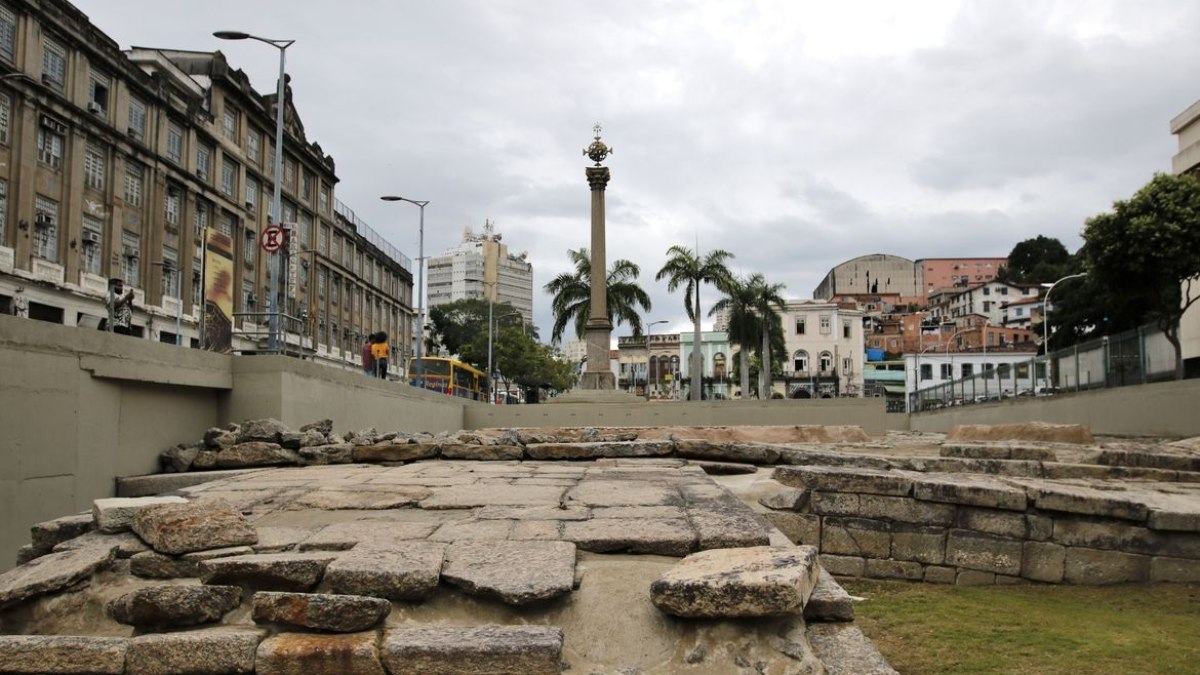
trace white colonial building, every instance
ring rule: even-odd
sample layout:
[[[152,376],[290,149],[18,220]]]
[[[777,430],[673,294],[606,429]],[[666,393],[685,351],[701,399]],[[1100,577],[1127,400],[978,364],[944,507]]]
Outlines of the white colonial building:
[[[810,300],[788,300],[782,317],[788,358],[784,365],[786,391],[779,392],[790,398],[830,397],[839,396],[862,396],[865,354],[862,310],[835,303]]]

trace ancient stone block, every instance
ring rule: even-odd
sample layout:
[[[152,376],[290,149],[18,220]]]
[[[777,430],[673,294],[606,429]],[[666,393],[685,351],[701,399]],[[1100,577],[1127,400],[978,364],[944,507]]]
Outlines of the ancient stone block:
[[[376,648],[378,637],[374,632],[349,635],[323,635],[296,633],[285,633],[268,637],[259,644],[256,655],[255,675],[386,675]]]
[[[440,448],[441,456],[446,459],[454,459],[486,461],[520,460],[524,454],[523,446],[515,444],[480,444],[458,443],[443,443]]]
[[[253,595],[252,617],[255,622],[284,624],[328,632],[349,633],[367,630],[383,621],[391,610],[391,603],[386,599],[355,595],[258,592]]]
[[[259,630],[221,627],[196,630],[143,635],[129,639],[125,668],[126,675],[176,675],[182,673],[254,673],[256,651],[263,632]]]
[[[159,465],[163,473],[182,473],[188,471],[199,454],[203,446],[196,446],[178,445],[162,452],[159,456]]]
[[[57,544],[82,535],[91,530],[95,525],[94,514],[80,514],[60,518],[36,524],[31,527],[31,541],[33,548],[40,549],[47,552],[54,548]]]
[[[946,476],[924,475],[914,479],[913,496],[921,500],[1021,511],[1025,511],[1027,502],[1026,494],[1023,489],[1006,484],[996,479],[974,475],[958,475]]]
[[[116,558],[121,559],[129,558],[136,554],[151,550],[136,534],[129,532],[122,532],[115,534],[107,534],[94,530],[85,533],[76,538],[65,541],[55,546],[52,552],[61,552],[93,547],[107,548],[116,547]]]
[[[956,509],[953,505],[924,501],[912,498],[864,494],[859,498],[858,517],[921,525],[946,526],[953,524]]]
[[[119,675],[125,672],[125,662],[129,639],[117,637],[89,637],[34,635],[0,635],[0,673],[78,674],[93,675]]]
[[[866,558],[865,563],[864,576],[871,578],[888,578],[912,580],[922,580],[924,572],[921,563],[886,559]]]
[[[1036,541],[1045,541],[1051,539],[1053,532],[1053,519],[1047,516],[1031,513],[1025,515],[1027,526],[1027,538]]]
[[[851,493],[812,491],[809,504],[809,511],[815,514],[841,516],[859,516],[860,494]]]
[[[765,547],[703,551],[686,557],[667,571],[651,584],[650,593],[653,604],[664,612],[677,616],[693,618],[723,618],[777,616],[799,613],[817,583],[816,547]]]
[[[106,605],[106,611],[111,618],[120,623],[144,629],[163,629],[197,625],[218,621],[227,613],[239,605],[241,598],[241,588],[236,586],[206,585],[202,586],[172,585],[141,588],[114,599]]]
[[[280,421],[270,418],[265,418],[254,420],[249,420],[242,423],[238,435],[238,442],[242,443],[259,441],[263,442],[278,443],[283,435],[290,432],[289,428]]]
[[[888,525],[879,521],[855,518],[831,517],[823,518],[821,537],[821,551],[833,554],[879,558],[886,558],[890,555],[891,539]]]
[[[696,549],[698,536],[688,521],[680,519],[672,520],[642,519],[604,519],[575,522],[569,521],[563,523],[563,540],[574,542],[580,549],[595,552],[622,552],[682,556]]]
[[[674,449],[671,441],[658,440],[640,441],[558,443],[545,443],[526,446],[525,453],[533,460],[580,460],[607,457],[662,457],[671,455]]]
[[[1125,521],[1099,520],[1087,520],[1079,518],[1059,518],[1054,521],[1052,540],[1063,545],[1097,549],[1116,550],[1143,553],[1162,553],[1164,536],[1145,528],[1134,526]]]
[[[790,486],[828,492],[843,492],[906,496],[912,493],[913,480],[910,476],[892,471],[858,468],[851,468],[820,466],[782,466],[775,469],[773,477],[776,481]]]
[[[107,498],[94,500],[92,514],[98,530],[107,533],[116,533],[129,530],[132,526],[134,515],[141,510],[153,506],[165,504],[183,504],[188,502],[185,498],[176,496],[167,496],[161,497],[154,496],[150,497],[120,498]]]
[[[42,594],[59,591],[91,577],[93,573],[110,565],[115,557],[116,547],[91,546],[78,549],[54,553],[39,557],[21,566],[0,574],[0,609]]]
[[[205,584],[242,584],[265,590],[290,591],[306,591],[315,586],[321,579],[327,565],[336,558],[336,554],[321,552],[279,553],[238,556],[201,561],[199,566],[200,578]]]
[[[958,572],[955,582],[957,586],[971,586],[994,585],[996,577],[995,573],[967,569],[963,569]]]
[[[426,539],[440,526],[438,522],[374,521],[367,520],[331,523],[299,543],[297,549],[301,551],[334,551],[347,550],[362,542],[386,544],[395,544],[402,541]]]
[[[1150,512],[1147,505],[1119,492],[1105,491],[1082,486],[1063,484],[1040,484],[1031,488],[1031,496],[1038,509],[1045,511],[1054,511],[1111,517],[1140,522],[1146,521]]]
[[[924,580],[927,583],[942,584],[953,584],[956,582],[957,572],[957,568],[931,565],[925,567],[924,574]]]
[[[1048,542],[1026,541],[1023,545],[1023,555],[1020,576],[1027,579],[1050,583],[1061,583],[1064,575],[1065,554],[1066,550],[1063,546]]]
[[[444,522],[429,538],[434,541],[445,542],[480,540],[508,540],[515,520],[478,520],[471,518]]]
[[[720,460],[760,465],[765,464],[773,464],[778,461],[780,454],[779,450],[766,445],[734,442],[720,442],[697,439],[680,439],[675,442],[675,452],[676,456],[694,459]]]
[[[348,444],[322,444],[310,446],[305,446],[302,442],[302,447],[297,451],[303,465],[314,466],[351,463],[353,459],[352,453],[355,446]]]
[[[1021,570],[1023,550],[1021,541],[964,530],[949,530],[946,547],[946,564],[962,568],[1012,575],[1018,575]]]
[[[430,596],[437,587],[447,545],[433,542],[414,541],[393,545],[361,545],[343,554],[330,564],[325,573],[325,582],[334,592],[385,598],[391,600],[421,600]]]
[[[487,625],[468,627],[438,626],[392,629],[385,633],[381,649],[382,660],[390,675],[489,675],[499,673],[520,673],[524,675],[559,675],[563,635],[560,628],[545,626],[514,626]]]
[[[1150,576],[1150,557],[1114,551],[1105,551],[1074,547],[1069,547],[1066,551],[1064,566],[1064,579],[1069,583],[1095,585],[1147,581]]]
[[[1157,582],[1200,583],[1200,560],[1159,556],[1151,558],[1150,575],[1150,581]]]
[[[430,489],[418,486],[357,486],[344,488],[339,486],[331,487],[317,488],[295,499],[292,503],[294,507],[308,508],[324,510],[373,510],[401,508],[414,505],[432,494]]]
[[[254,528],[239,512],[220,500],[202,500],[179,504],[163,504],[142,509],[133,517],[132,530],[158,553],[177,554],[215,548],[253,544],[257,542],[257,534]]]
[[[683,500],[677,489],[669,487],[641,482],[614,480],[589,480],[585,479],[566,493],[566,502],[593,507],[628,506],[683,506]]]
[[[810,492],[805,489],[781,486],[777,491],[759,498],[759,504],[774,510],[801,510],[806,508],[809,502]]]
[[[193,560],[186,560],[177,557],[164,555],[151,551],[146,551],[130,557],[130,573],[136,576],[147,578],[163,579],[193,577],[199,577],[199,561]]]
[[[456,485],[435,489],[434,494],[420,503],[422,509],[449,509],[472,508],[491,505],[506,505],[511,506],[558,505],[567,489],[557,486],[519,486],[504,484],[473,484],[469,485]]]
[[[830,573],[819,565],[817,582],[804,606],[803,616],[805,620],[811,622],[834,621],[853,621],[855,617],[854,602],[849,594],[835,581]]]
[[[383,443],[362,445],[355,444],[352,451],[352,458],[354,462],[406,462],[437,457],[440,451],[440,444],[432,442],[424,443],[410,443],[406,441],[391,441]]]
[[[892,668],[870,639],[866,637],[854,623],[823,622],[810,624],[806,630],[807,640],[810,644],[813,652],[824,666],[824,671],[832,675],[842,674],[849,675],[897,675],[897,671]]]
[[[955,522],[955,526],[961,529],[972,530],[1017,539],[1023,539],[1027,537],[1028,527],[1025,514],[1002,510],[971,507],[959,507]]]
[[[865,560],[861,557],[836,555],[822,552],[819,557],[820,566],[831,574],[836,576],[851,577],[863,577],[865,569]]]
[[[447,548],[441,574],[443,580],[471,594],[497,598],[509,605],[522,605],[544,601],[572,591],[575,574],[576,548],[574,544],[557,541],[493,541],[489,542],[462,542],[453,544]]]
[[[300,455],[294,450],[286,449],[276,443],[262,442],[244,442],[218,451],[216,458],[216,467],[227,469],[266,466],[273,466],[296,465],[300,463]]]
[[[930,527],[895,524],[892,528],[891,558],[903,561],[912,561],[929,564],[941,564],[945,561],[946,529],[939,527]]]
[[[258,542],[251,546],[256,553],[270,553],[281,552],[293,549],[301,542],[315,534],[316,530],[309,527],[275,526],[256,527]]]
[[[771,524],[781,531],[789,540],[796,544],[819,545],[821,533],[821,520],[819,516],[810,514],[782,512],[777,511],[763,514]]]
[[[760,517],[739,502],[724,506],[714,506],[707,508],[693,508],[688,511],[688,519],[697,535],[699,549],[730,548],[765,546],[769,543],[768,529]]]
[[[954,425],[946,435],[947,443],[1010,441],[1031,441],[1069,443],[1088,445],[1094,444],[1095,440],[1086,426],[1075,424],[1053,424],[1042,422],[991,425]]]

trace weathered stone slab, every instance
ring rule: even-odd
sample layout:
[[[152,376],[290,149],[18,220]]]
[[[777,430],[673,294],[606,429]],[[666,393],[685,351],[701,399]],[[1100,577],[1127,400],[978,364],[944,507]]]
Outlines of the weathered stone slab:
[[[237,436],[238,443],[242,443],[259,441],[273,443],[278,443],[283,435],[292,432],[287,426],[278,420],[271,418],[262,418],[264,419],[249,420],[242,423]]]
[[[943,476],[923,475],[914,479],[913,496],[920,500],[1022,511],[1026,511],[1027,499],[1025,490],[998,480],[975,475],[956,474]]]
[[[945,439],[947,443],[1013,441],[1028,441],[1051,442],[1091,445],[1095,443],[1094,438],[1086,426],[1075,424],[1053,424],[1042,422],[990,425],[957,425],[951,428]]]
[[[953,585],[956,581],[957,571],[954,567],[949,567],[929,565],[925,567],[924,582],[929,583]]]
[[[946,545],[946,564],[969,569],[1016,576],[1020,574],[1023,556],[1022,541],[963,530],[951,530],[948,535]]]
[[[1028,537],[1029,531],[1026,514],[1003,510],[968,507],[959,507],[954,523],[957,528],[972,530],[1012,538],[1023,539]]]
[[[821,534],[821,520],[819,515],[776,511],[763,514],[768,521],[793,543],[819,546]]]
[[[855,624],[847,623],[821,622],[808,625],[806,632],[808,640],[814,653],[824,666],[826,675],[898,675],[897,671],[891,667],[870,639],[865,636]]]
[[[457,485],[436,489],[432,496],[420,502],[420,507],[426,509],[454,509],[504,505],[513,506],[559,505],[566,488],[559,486],[518,486],[506,484],[472,484],[470,485]]]
[[[115,559],[116,547],[89,546],[78,549],[53,553],[39,557],[21,566],[0,574],[0,609],[42,594],[59,591],[91,577],[93,573],[108,566]]]
[[[593,515],[589,509],[577,506],[562,507],[545,505],[541,506],[517,507],[509,506],[485,506],[475,511],[473,517],[482,520],[586,520]],[[678,510],[676,517],[683,517],[683,510]]]
[[[1149,509],[1146,504],[1129,495],[1118,492],[1096,489],[1077,485],[1040,483],[1030,488],[1031,497],[1037,508],[1042,510],[1105,516],[1140,522],[1145,522],[1149,515]]]
[[[691,459],[716,460],[754,464],[759,465],[776,463],[780,457],[779,449],[766,445],[747,443],[721,442],[698,439],[680,439],[675,442],[675,452],[677,456]]]
[[[440,444],[431,442],[427,443],[410,443],[405,441],[389,442],[367,445],[358,445],[353,448],[352,455],[353,462],[369,462],[373,463],[386,462],[405,462],[438,457]]]
[[[278,634],[263,640],[257,647],[255,675],[386,675],[376,648],[378,637],[374,632],[349,635],[328,635],[293,633]]]
[[[463,519],[444,523],[428,538],[433,541],[444,542],[488,540],[494,541],[508,539],[515,521],[511,520],[485,520]]]
[[[1037,461],[940,457],[913,457],[906,460],[913,470],[928,473],[982,474],[1001,476],[1036,478],[1043,476],[1043,464]]]
[[[687,464],[700,467],[707,475],[715,475],[719,476],[732,475],[742,475],[755,473],[757,469],[756,465],[727,461],[691,460]]]
[[[878,521],[866,519],[835,517],[830,516],[823,519],[821,534],[821,551],[837,555],[860,556],[875,558],[888,558],[891,548],[891,536],[888,524]]]
[[[134,517],[139,511],[152,506],[167,504],[187,504],[186,498],[175,496],[120,498],[107,498],[94,500],[92,514],[98,530],[107,533],[116,533],[129,530],[132,525]]]
[[[1049,583],[1061,583],[1063,579],[1066,548],[1060,545],[1047,542],[1026,541],[1023,545],[1023,555],[1020,575],[1022,578]]]
[[[356,486],[352,488],[331,487],[319,488],[299,497],[292,502],[291,508],[308,508],[326,510],[372,510],[401,508],[414,505],[432,494],[431,490],[418,486],[402,486],[376,487]]]
[[[414,541],[396,545],[361,545],[343,554],[325,570],[325,584],[336,593],[377,597],[393,600],[421,600],[430,596],[437,587],[447,545],[434,542]]]
[[[863,577],[865,569],[865,562],[864,558],[855,556],[846,556],[824,553],[822,553],[819,558],[821,567],[833,575],[847,577]]]
[[[1151,559],[1150,576],[1150,582],[1200,583],[1200,561],[1193,559],[1178,558],[1162,556],[1156,556]]]
[[[310,466],[318,466],[338,464],[347,464],[353,462],[353,451],[355,446],[347,443],[335,444],[323,444],[307,446],[302,443],[302,447],[297,451],[303,465]]]
[[[789,486],[829,492],[846,492],[896,496],[908,496],[912,493],[913,479],[908,475],[891,471],[861,468],[850,468],[823,466],[780,466],[775,469],[772,476],[775,480]]]
[[[1022,460],[1055,462],[1057,458],[1056,453],[1049,448],[1027,445],[1004,443],[1000,444],[944,444],[939,451],[941,457],[959,458],[1009,460]]]
[[[260,630],[222,627],[196,630],[143,635],[130,639],[126,659],[126,675],[156,675],[250,673],[254,672],[256,651],[263,634]]]
[[[661,457],[671,455],[674,449],[672,442],[662,440],[632,441],[559,443],[546,443],[527,445],[524,453],[533,460],[581,460],[603,458],[630,457]]]
[[[780,456],[779,463],[788,465],[807,466],[811,465],[882,470],[906,468],[901,460],[882,456],[866,455],[814,448],[779,447]]]
[[[294,450],[286,449],[275,443],[254,441],[241,443],[222,450],[218,452],[215,459],[217,467],[224,469],[271,466],[296,465],[300,463],[300,455]]]
[[[58,544],[68,540],[82,535],[91,530],[95,525],[94,514],[80,514],[60,518],[36,524],[31,527],[31,543],[33,548],[48,552]]]
[[[490,541],[486,542],[459,542],[448,547],[441,575],[442,579],[472,594],[497,598],[509,605],[522,605],[544,601],[571,592],[575,576],[576,547],[572,543],[556,541]]]
[[[817,582],[817,549],[813,547],[762,547],[703,551],[687,556],[650,585],[651,601],[661,610],[672,615],[691,618],[724,618],[778,616],[800,613]]]
[[[1153,554],[1166,553],[1170,543],[1175,540],[1186,540],[1185,536],[1164,536],[1157,532],[1122,521],[1084,519],[1067,517],[1054,519],[1052,540],[1066,546],[1076,546],[1095,549],[1122,550],[1129,552]],[[1200,557],[1200,547],[1196,547],[1195,553]]]
[[[585,479],[566,493],[566,502],[594,507],[625,506],[683,506],[683,499],[676,488],[638,481],[620,480],[597,480]]]
[[[311,589],[321,580],[327,565],[337,558],[337,554],[324,552],[281,553],[244,555],[201,561],[199,567],[201,581],[206,584],[242,584],[265,590],[292,591],[305,591]]]
[[[296,548],[301,542],[313,536],[317,530],[310,527],[276,526],[256,527],[258,542],[252,546],[253,550],[258,553],[267,553],[282,552]]]
[[[1114,551],[1103,551],[1069,546],[1066,550],[1064,566],[1064,579],[1067,583],[1095,585],[1146,581],[1150,578],[1151,557]]]
[[[728,505],[715,505],[705,508],[693,508],[688,510],[688,519],[697,535],[699,549],[734,548],[764,546],[769,545],[769,532],[762,519],[739,502],[735,502]]]
[[[255,622],[284,624],[328,632],[349,633],[367,630],[382,622],[391,611],[391,603],[386,599],[356,595],[265,592],[256,592],[253,597],[252,617]]]
[[[830,573],[818,566],[818,578],[813,590],[805,604],[803,614],[805,621],[815,622],[834,621],[854,621],[855,617],[854,603],[849,594],[835,581]]]
[[[199,577],[199,560],[186,560],[177,557],[164,555],[151,551],[146,551],[130,557],[130,573],[137,577],[160,579]]]
[[[1191,472],[1200,471],[1200,455],[1174,452],[1160,452],[1136,450],[1103,449],[1096,458],[1096,463],[1103,465],[1133,467],[1138,467]]]
[[[53,552],[60,552],[93,547],[107,548],[116,547],[116,558],[121,559],[129,558],[136,554],[150,550],[148,546],[135,534],[131,532],[123,532],[115,534],[106,534],[94,530],[85,533],[76,538],[65,541],[55,546]]]
[[[578,522],[567,521],[563,523],[563,539],[575,543],[580,549],[593,552],[623,552],[677,556],[682,556],[696,549],[697,535],[687,520],[603,519]]]
[[[440,451],[443,458],[448,459],[453,459],[485,461],[520,460],[524,454],[524,449],[521,445],[511,444],[487,444],[453,443],[441,443]]]
[[[560,628],[545,626],[516,626],[486,625],[470,627],[445,626],[393,629],[385,633],[381,650],[382,660],[390,675],[493,675],[504,673],[527,675],[560,675],[563,634]]]
[[[809,490],[790,487],[781,486],[778,490],[759,498],[759,504],[774,510],[801,510],[808,506],[811,492]]]
[[[205,585],[201,586],[179,585],[143,587],[114,599],[106,605],[106,611],[111,618],[120,623],[144,629],[164,629],[190,626],[219,621],[225,614],[238,606],[241,600],[241,588],[236,586]]]
[[[199,471],[193,470],[186,473],[166,474],[154,474],[134,476],[117,477],[116,496],[124,498],[151,496],[181,490],[221,479],[250,474],[262,470],[258,468],[236,469],[216,471]],[[215,466],[215,453],[208,453],[214,456],[213,466]]]
[[[112,675],[119,675],[125,672],[126,652],[129,644],[128,638],[32,635],[0,635],[0,673]]]
[[[351,549],[360,542],[384,544],[396,544],[402,541],[426,539],[440,526],[438,522],[422,522],[361,520],[329,524],[298,544],[299,551],[338,551]]]
[[[960,586],[986,586],[995,585],[997,576],[995,573],[968,569],[960,569],[957,574],[955,581],[955,585]]]
[[[945,556],[946,529],[939,527],[930,527],[915,525],[893,525],[892,532],[891,558],[901,561],[911,561],[928,564],[943,564]]]
[[[914,581],[922,580],[924,572],[922,565],[916,562],[884,559],[868,558],[865,561],[864,576],[869,578],[900,579]]]
[[[132,525],[133,531],[157,552],[168,554],[177,554],[209,549],[252,544],[257,543],[257,534],[254,528],[239,512],[220,500],[201,500],[179,504],[163,504],[142,509],[135,515]]]

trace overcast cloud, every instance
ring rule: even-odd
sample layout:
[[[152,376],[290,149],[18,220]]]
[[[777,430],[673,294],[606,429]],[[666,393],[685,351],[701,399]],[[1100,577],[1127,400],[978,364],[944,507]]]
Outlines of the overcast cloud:
[[[887,253],[908,257],[1005,256],[1019,240],[1045,233],[1076,250],[1084,220],[1130,194],[1158,171],[1167,171],[1176,146],[1167,122],[1200,96],[1193,64],[1200,63],[1200,3],[1183,0],[1053,2],[1044,0],[823,2],[500,0],[383,1],[211,0],[200,3],[165,3],[155,0],[77,0],[75,4],[120,45],[223,51],[259,91],[273,92],[279,52],[261,43],[219,41],[210,32],[230,29],[298,41],[287,53],[295,100],[308,136],[336,159],[337,197],[411,258],[417,257],[417,208],[378,200],[385,193],[427,200],[425,253],[436,255],[490,218],[514,252],[527,251],[535,270],[535,320],[545,338],[553,321],[542,285],[568,267],[566,249],[589,245],[589,195],[581,152],[598,120],[616,153],[610,158],[608,253],[637,262],[655,305],[646,320],[669,319],[671,331],[688,329],[681,298],[653,280],[671,244],[729,249],[735,269],[786,284],[786,297],[807,298],[831,266],[857,255]],[[717,294],[706,290],[705,312]]]

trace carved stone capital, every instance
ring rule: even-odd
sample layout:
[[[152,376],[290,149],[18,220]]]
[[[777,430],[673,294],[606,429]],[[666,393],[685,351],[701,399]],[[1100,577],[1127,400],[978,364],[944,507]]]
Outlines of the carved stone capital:
[[[589,185],[592,191],[604,191],[610,178],[609,167],[586,167],[586,174]]]

